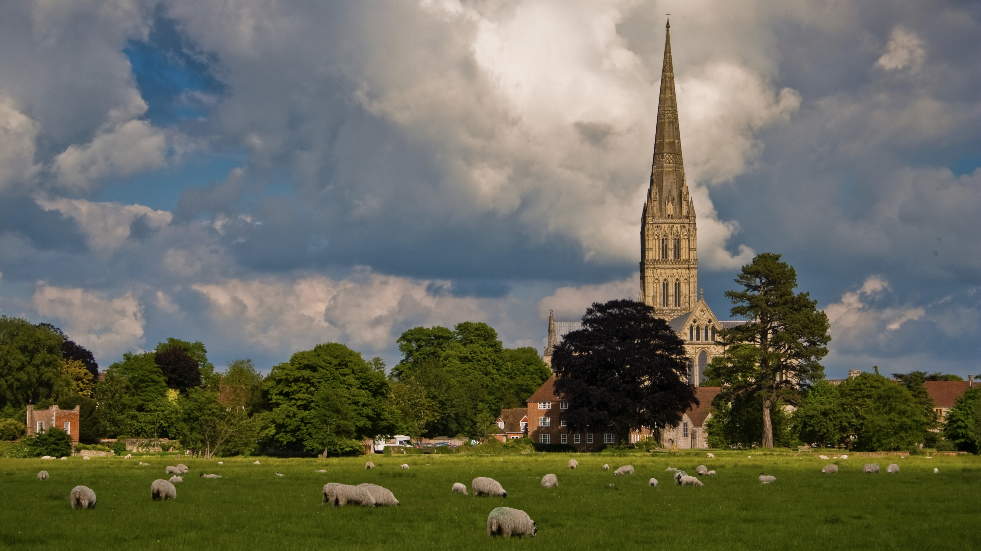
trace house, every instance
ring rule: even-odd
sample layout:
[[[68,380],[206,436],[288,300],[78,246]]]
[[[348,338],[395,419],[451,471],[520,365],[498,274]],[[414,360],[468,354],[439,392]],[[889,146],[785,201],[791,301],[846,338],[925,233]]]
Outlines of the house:
[[[698,404],[690,408],[683,414],[682,419],[677,425],[667,427],[661,431],[661,442],[663,447],[668,448],[691,449],[708,449],[707,430],[706,423],[712,416],[712,402],[721,391],[721,387],[698,386],[694,389]]]
[[[499,429],[499,433],[492,435],[497,439],[502,442],[523,437],[528,429],[528,423],[527,408],[509,408],[503,410],[497,419],[496,423]]]
[[[968,381],[924,381],[923,385],[934,403],[934,411],[939,422],[943,423],[950,409],[955,405],[957,398],[966,393],[966,391],[974,386],[973,376],[969,374]]]
[[[79,443],[79,431],[80,405],[71,410],[62,410],[56,404],[45,410],[34,410],[33,405],[27,405],[26,412],[26,436],[32,436],[53,428],[58,428],[63,430],[71,436],[73,443]]]

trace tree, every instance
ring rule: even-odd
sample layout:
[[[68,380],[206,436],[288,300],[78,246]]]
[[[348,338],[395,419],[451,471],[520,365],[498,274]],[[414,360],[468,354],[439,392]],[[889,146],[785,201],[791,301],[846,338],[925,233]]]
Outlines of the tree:
[[[723,381],[726,400],[743,393],[758,394],[762,397],[762,447],[773,448],[772,408],[781,400],[790,400],[812,382],[824,378],[824,369],[818,361],[828,353],[827,345],[830,340],[828,317],[816,308],[816,301],[811,300],[808,293],[794,293],[797,284],[795,269],[780,260],[781,254],[763,253],[744,266],[735,280],[744,290],[725,292],[734,305],[731,309],[731,316],[745,319],[747,323],[722,331],[721,337],[726,350],[725,355],[715,357],[707,370],[708,378]]]
[[[26,444],[29,456],[36,457],[50,456],[53,457],[63,457],[71,455],[72,451],[72,439],[70,435],[61,429],[55,427],[27,439]]]
[[[581,431],[591,427],[598,428],[613,427],[623,442],[627,442],[630,429],[664,426],[680,422],[683,412],[697,403],[693,387],[684,381],[687,364],[683,342],[664,321],[656,317],[653,307],[631,300],[614,300],[603,304],[595,303],[588,308],[582,320],[582,329],[568,333],[553,352],[552,366],[556,376],[555,391],[570,402],[570,408],[561,414],[571,431]]]
[[[319,453],[323,455],[351,453],[360,449],[360,439],[381,434],[390,434],[395,425],[385,404],[390,386],[383,373],[378,372],[362,358],[360,354],[341,344],[328,343],[318,345],[311,350],[294,353],[289,362],[274,366],[263,385],[273,409],[266,415],[270,422],[268,434],[275,443],[288,450],[304,453]]]
[[[818,380],[806,394],[805,398],[793,415],[793,425],[802,441],[809,443],[817,443],[823,447],[833,447],[843,442],[844,437],[848,434],[853,423],[844,406],[838,387],[825,380]]]
[[[157,437],[166,435],[166,430],[173,417],[173,409],[167,399],[167,386],[165,377],[155,360],[155,354],[151,352],[136,354],[126,352],[123,356],[123,360],[110,365],[106,372],[104,381],[100,381],[96,388],[96,397],[99,403],[98,411],[100,431],[104,436],[117,436],[121,434],[129,434],[134,436]]]
[[[221,399],[226,405],[243,408],[247,415],[252,415],[263,408],[262,388],[263,378],[249,358],[242,360],[236,360],[228,363],[226,370],[221,376]]]
[[[38,404],[43,400],[51,400],[56,387],[62,382],[61,375],[62,360],[61,355],[62,337],[45,327],[38,327],[21,318],[10,318],[0,315],[0,405],[21,408],[28,404]]]
[[[877,374],[863,373],[856,377],[845,380],[839,387],[841,399],[851,423],[852,446],[861,451],[909,450],[924,441],[927,428],[931,425],[933,414],[924,410],[907,388]]]
[[[166,379],[168,387],[186,393],[188,389],[201,386],[202,379],[198,361],[193,357],[181,346],[170,346],[156,353],[154,359]]]
[[[91,372],[87,369],[85,365],[81,360],[70,359],[63,361],[61,368],[61,374],[67,383],[66,392],[70,395],[75,395],[91,397],[95,387]]]
[[[943,432],[946,439],[954,443],[958,450],[970,452],[976,454],[981,453],[981,387],[973,387],[957,399],[953,408],[948,412]]]
[[[81,362],[91,375],[93,380],[98,380],[99,376],[99,367],[93,356],[92,352],[73,341],[59,328],[47,323],[41,323],[37,326],[46,328],[62,337],[63,340],[61,350],[63,360],[67,361],[76,360]]]
[[[178,418],[173,431],[184,447],[209,459],[213,457],[237,436],[242,436],[248,433],[253,440],[257,437],[255,429],[255,421],[245,413],[244,407],[227,407],[219,401],[217,393],[203,388],[191,388],[177,399]]]
[[[201,382],[197,384],[216,391],[221,378],[215,372],[214,365],[208,360],[206,346],[200,341],[191,342],[169,337],[167,340],[158,344],[155,349],[155,352],[162,352],[175,347],[181,348],[189,355],[197,361]]]
[[[893,374],[894,378],[907,388],[923,409],[926,418],[933,420],[929,428],[934,428],[936,425],[936,416],[934,410],[935,405],[933,400],[927,391],[923,383],[930,377],[946,377],[944,374],[936,373],[930,375],[922,371],[913,371],[907,374]],[[933,378],[928,380],[949,380],[943,379]],[[959,380],[960,378],[954,375],[957,379],[950,380]]]

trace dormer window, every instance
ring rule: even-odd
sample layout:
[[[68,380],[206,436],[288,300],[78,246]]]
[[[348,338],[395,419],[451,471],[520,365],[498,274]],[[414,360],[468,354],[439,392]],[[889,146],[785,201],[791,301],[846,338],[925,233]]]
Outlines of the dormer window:
[[[551,402],[539,402],[538,405],[538,409],[541,410],[550,410],[551,408]]]

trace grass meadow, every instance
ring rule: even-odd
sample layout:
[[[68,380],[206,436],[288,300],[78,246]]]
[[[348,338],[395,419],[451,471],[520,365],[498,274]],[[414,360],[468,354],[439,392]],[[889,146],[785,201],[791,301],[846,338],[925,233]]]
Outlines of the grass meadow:
[[[820,460],[816,454],[715,452],[716,459],[707,459],[704,453],[673,453],[614,456],[599,454],[533,454],[518,456],[417,455],[329,459],[302,459],[242,458],[215,460],[180,460],[190,467],[174,501],[152,502],[149,486],[155,478],[166,478],[164,467],[179,462],[174,456],[157,455],[81,460],[0,459],[0,547],[19,549],[339,549],[661,549],[682,550],[981,549],[981,459],[974,456]],[[353,484],[370,481],[391,489],[402,504],[398,507],[368,509],[321,506],[321,486],[331,481]],[[506,540],[485,536],[486,517],[493,508],[504,505],[525,510],[538,523],[538,537]],[[449,493],[454,481],[469,485],[475,476],[493,476],[508,490],[508,498],[477,498]],[[693,472],[700,463],[719,472],[700,488],[674,486],[668,466]],[[72,486],[87,485],[97,493],[98,505],[94,510],[71,510],[68,498]],[[612,471],[622,464],[633,464],[637,474],[631,477],[614,477]],[[558,488],[542,489],[539,478],[548,473],[558,474]],[[861,473],[864,462],[879,462],[883,472],[875,476]],[[831,461],[840,464],[838,475],[821,475],[820,468]],[[776,476],[776,483],[762,486],[756,478],[762,472]],[[893,461],[901,466],[901,474],[885,474],[885,466]],[[565,468],[570,456],[580,461],[577,471]],[[35,475],[43,468],[50,473],[49,481],[39,481]],[[202,472],[222,474],[222,479],[199,479]],[[379,468],[366,472],[364,460],[372,459]],[[657,489],[647,486],[651,476],[661,481]],[[410,470],[397,468],[404,461]]]

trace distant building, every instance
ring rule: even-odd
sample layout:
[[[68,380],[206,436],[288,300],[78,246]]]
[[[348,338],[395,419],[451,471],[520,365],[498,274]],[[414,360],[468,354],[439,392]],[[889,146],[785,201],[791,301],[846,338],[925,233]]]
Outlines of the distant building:
[[[973,375],[969,375],[968,381],[924,381],[923,385],[934,403],[934,411],[939,422],[944,422],[949,411],[955,405],[957,398],[966,393],[966,391],[974,386]]]
[[[712,416],[713,411],[712,402],[721,391],[721,387],[714,387],[702,386],[695,389],[698,405],[692,407],[683,414],[681,422],[676,425],[665,428],[661,432],[661,445],[666,448],[693,449],[704,449],[709,447],[706,423]]]
[[[503,410],[496,421],[499,431],[493,436],[502,442],[523,437],[528,429],[528,423],[527,408],[509,408]]]
[[[34,410],[33,405],[27,405],[26,414],[26,436],[32,436],[56,427],[63,430],[71,436],[73,443],[79,443],[79,429],[80,405],[71,410],[63,410],[54,405],[44,410]]]

